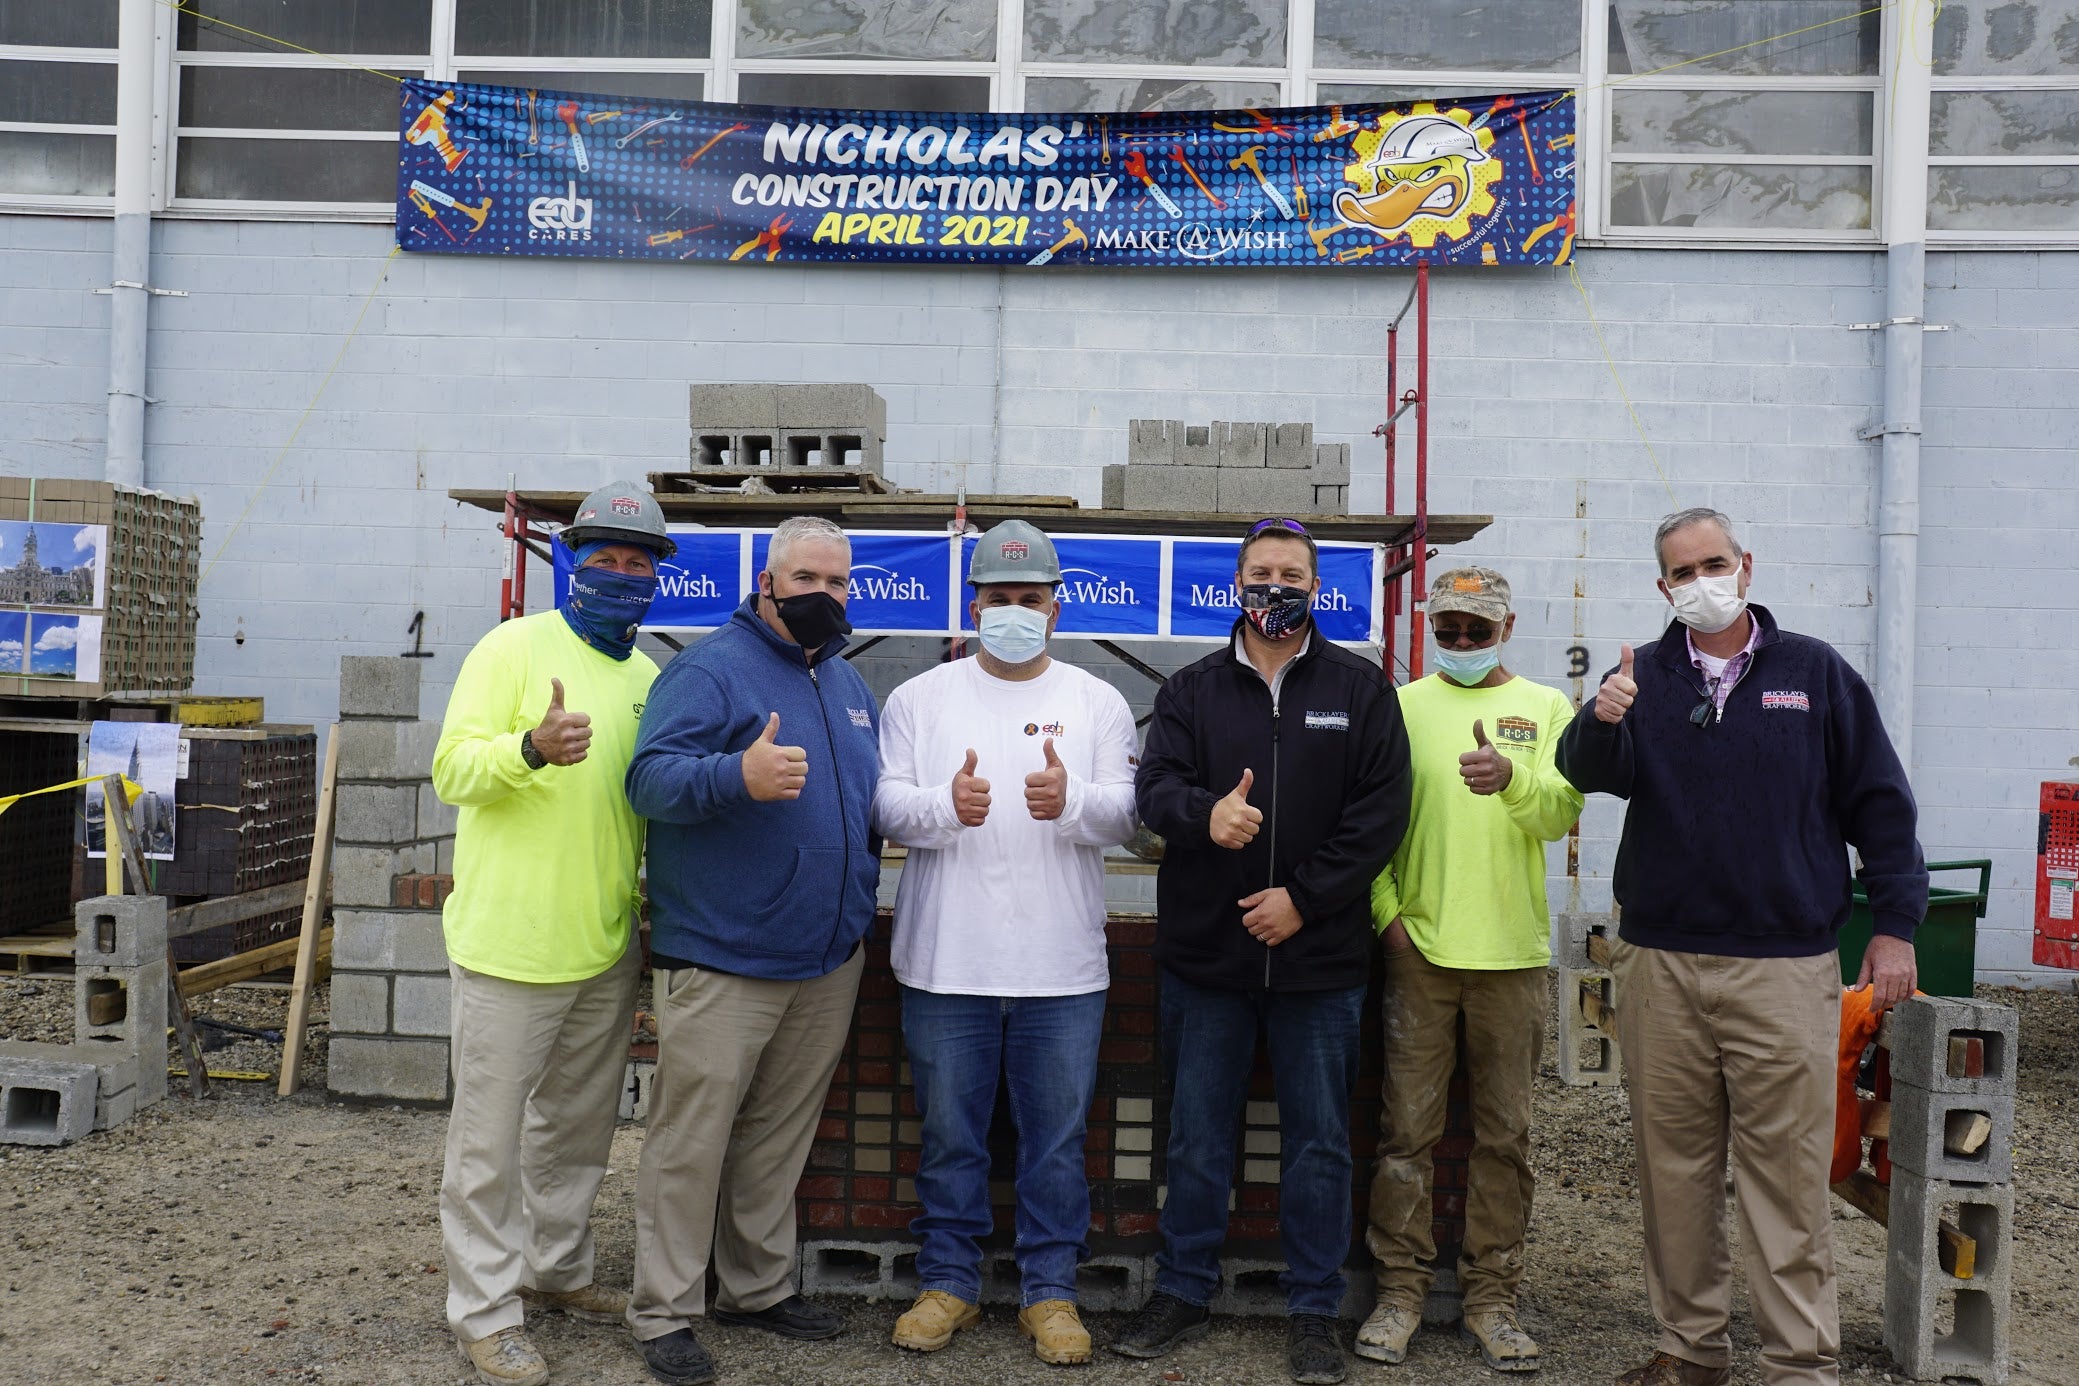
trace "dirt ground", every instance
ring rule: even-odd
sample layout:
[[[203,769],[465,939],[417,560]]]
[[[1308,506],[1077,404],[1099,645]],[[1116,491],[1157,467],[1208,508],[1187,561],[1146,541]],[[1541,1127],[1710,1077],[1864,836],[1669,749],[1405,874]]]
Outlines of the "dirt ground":
[[[447,1332],[436,1200],[445,1117],[441,1112],[342,1106],[324,1097],[323,1024],[317,1025],[306,1091],[282,1101],[269,1083],[223,1082],[201,1103],[175,1096],[129,1125],[58,1150],[0,1145],[0,1381],[12,1386],[310,1382],[342,1386],[419,1386],[469,1380]],[[1642,1288],[1631,1145],[1621,1092],[1562,1087],[1549,1048],[1537,1099],[1537,1199],[1522,1317],[1544,1346],[1546,1382],[1604,1382],[1650,1353],[1653,1331]],[[2070,1314],[2079,1249],[2079,994],[1980,991],[2021,1009],[2011,1381],[2067,1385],[2079,1381],[2079,1333]],[[1089,1368],[1047,1368],[1034,1361],[1005,1309],[990,1309],[982,1326],[930,1358],[903,1353],[886,1342],[900,1304],[845,1302],[849,1333],[827,1344],[790,1344],[747,1329],[704,1329],[727,1383],[1020,1383],[1077,1379],[1095,1383],[1272,1383],[1285,1381],[1282,1326],[1274,1322],[1223,1321],[1211,1335],[1156,1363],[1129,1362],[1100,1351]],[[1901,1381],[1881,1343],[1882,1229],[1835,1202],[1845,1382]],[[625,1332],[538,1319],[535,1336],[561,1384],[631,1386],[649,1380]],[[632,1200],[641,1129],[621,1129],[598,1208],[601,1280],[626,1285],[633,1253]],[[70,979],[0,977],[0,1037],[69,1039]],[[1426,1329],[1398,1369],[1352,1360],[1351,1382],[1495,1382],[1448,1330]],[[207,998],[199,1013],[254,1028],[279,1028],[287,1011],[283,991],[242,987]],[[210,1055],[213,1069],[275,1071],[279,1047],[252,1039]],[[1742,1292],[1735,1332],[1739,1383],[1759,1381]],[[1118,1323],[1095,1316],[1100,1343]]]

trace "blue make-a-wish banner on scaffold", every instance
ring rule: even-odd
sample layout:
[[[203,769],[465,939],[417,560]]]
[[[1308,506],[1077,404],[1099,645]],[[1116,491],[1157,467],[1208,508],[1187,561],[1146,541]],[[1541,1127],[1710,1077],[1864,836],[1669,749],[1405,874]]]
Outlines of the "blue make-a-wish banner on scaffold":
[[[1023,265],[1388,267],[1416,264],[1565,264],[1576,228],[1575,107],[1571,93],[1549,92],[1262,110],[1081,115],[876,112],[727,105],[407,79],[401,87],[397,241],[405,251],[630,259]]]

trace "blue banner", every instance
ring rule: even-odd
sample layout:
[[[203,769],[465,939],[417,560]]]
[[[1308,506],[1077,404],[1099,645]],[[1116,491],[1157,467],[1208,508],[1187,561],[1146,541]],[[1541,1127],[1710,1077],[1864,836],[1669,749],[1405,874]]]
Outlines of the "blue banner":
[[[402,249],[451,253],[675,260],[1045,265],[1390,267],[1414,264],[1561,265],[1572,255],[1576,214],[1574,97],[1562,91],[1317,107],[1103,115],[959,114],[740,106],[406,79],[401,88],[397,236]]]
[[[1177,540],[1173,542],[1173,562],[1170,591],[1171,633],[1179,636],[1226,637],[1241,610],[1235,579],[1239,540]],[[1320,544],[1319,567],[1323,585],[1312,606],[1317,628],[1332,642],[1359,643],[1378,639],[1375,552],[1370,546]]]

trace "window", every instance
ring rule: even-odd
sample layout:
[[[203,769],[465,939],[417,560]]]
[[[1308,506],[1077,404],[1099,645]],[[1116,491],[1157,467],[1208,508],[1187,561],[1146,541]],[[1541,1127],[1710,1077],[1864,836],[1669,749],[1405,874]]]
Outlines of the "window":
[[[1952,0],[1937,17],[1934,36],[1934,89],[1931,99],[1928,227],[1931,240],[2026,240],[2079,235],[2079,13],[2057,0]]]
[[[32,198],[48,205],[113,208],[116,82],[116,0],[73,0],[65,4],[0,4],[0,191]]]

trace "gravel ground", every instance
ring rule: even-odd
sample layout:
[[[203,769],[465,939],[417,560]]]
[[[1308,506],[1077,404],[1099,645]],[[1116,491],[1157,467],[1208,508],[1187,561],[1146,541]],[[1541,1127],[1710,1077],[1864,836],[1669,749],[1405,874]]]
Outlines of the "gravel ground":
[[[342,1386],[419,1386],[468,1380],[444,1326],[437,1197],[443,1113],[332,1104],[323,1097],[325,994],[318,993],[308,1088],[295,1099],[276,1099],[272,1084],[224,1082],[201,1104],[175,1097],[124,1128],[60,1149],[0,1146],[0,1379],[13,1386],[319,1382]],[[1549,1050],[1537,1097],[1538,1197],[1522,1317],[1545,1347],[1545,1381],[1604,1382],[1650,1352],[1654,1328],[1643,1297],[1629,1132],[1620,1092],[1560,1086]],[[2022,1010],[2016,1154],[2017,1241],[2013,1275],[2015,1382],[2079,1383],[2079,1331],[2072,1326],[2070,1288],[2079,1259],[2079,996],[2069,991],[1984,992]],[[1036,1364],[1002,1308],[944,1352],[924,1358],[887,1345],[900,1305],[850,1302],[847,1335],[826,1344],[788,1344],[747,1329],[704,1329],[727,1383],[1058,1383],[1065,1370]],[[1281,1325],[1234,1320],[1165,1360],[1139,1364],[1107,1355],[1069,1375],[1095,1383],[1273,1383],[1285,1380]],[[1882,1230],[1835,1202],[1846,1382],[1898,1380],[1881,1345]],[[550,1317],[536,1321],[535,1336],[561,1383],[633,1386],[648,1379],[625,1334]],[[632,1258],[632,1200],[641,1129],[621,1129],[599,1205],[601,1279],[626,1284]],[[0,1037],[66,1040],[73,1005],[69,978],[0,978]],[[1396,1369],[1352,1361],[1351,1382],[1493,1383],[1497,1378],[1446,1330],[1418,1334],[1408,1364]],[[284,991],[241,987],[206,998],[199,1013],[256,1028],[279,1028],[287,1013]],[[276,1070],[278,1046],[246,1040],[210,1054],[212,1069]],[[1759,1381],[1742,1291],[1735,1341],[1742,1385]],[[1118,1322],[1095,1316],[1100,1343]]]

